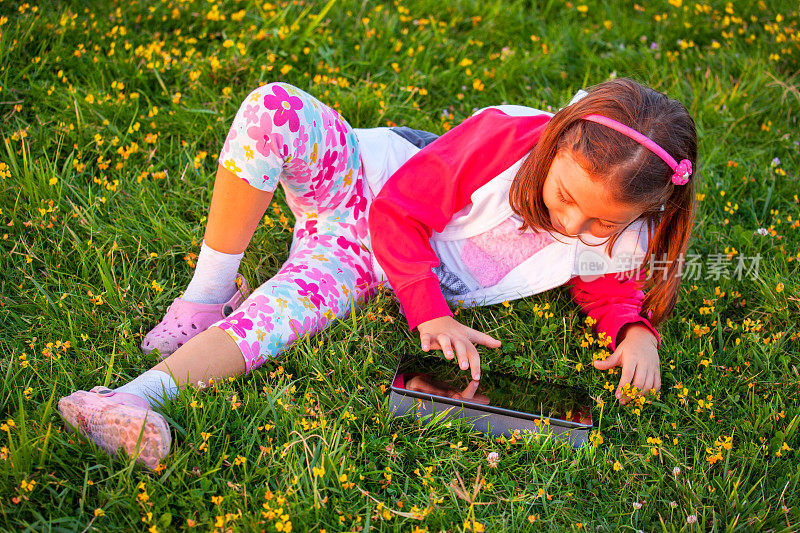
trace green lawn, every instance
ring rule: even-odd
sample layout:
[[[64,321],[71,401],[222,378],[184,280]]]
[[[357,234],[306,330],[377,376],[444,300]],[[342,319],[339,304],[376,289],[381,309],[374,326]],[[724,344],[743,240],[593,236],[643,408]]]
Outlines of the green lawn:
[[[0,2],[0,176],[0,529],[11,531],[168,531],[177,530],[312,531],[685,530],[791,531],[799,528],[800,352],[798,263],[800,259],[799,151],[800,14],[797,1],[688,2],[526,1],[252,1],[68,2]],[[458,424],[430,426],[389,416],[387,387],[399,354],[419,352],[417,335],[408,332],[396,303],[387,292],[347,320],[299,345],[246,378],[220,384],[211,392],[187,391],[165,409],[173,430],[173,452],[158,473],[149,473],[127,460],[113,459],[68,431],[54,409],[59,396],[100,384],[116,387],[156,363],[137,346],[188,282],[202,235],[220,148],[240,101],[261,83],[286,80],[336,107],[355,128],[400,124],[441,134],[481,107],[505,102],[556,110],[578,89],[617,76],[630,76],[684,102],[697,121],[700,144],[698,219],[690,250],[701,258],[701,272],[683,284],[675,313],[660,330],[663,388],[659,401],[619,407],[609,390],[620,378],[591,368],[598,342],[583,342],[590,329],[563,288],[504,305],[460,311],[458,318],[505,341],[502,349],[481,353],[485,366],[585,387],[594,398],[595,442],[579,450],[542,438],[495,439]],[[270,278],[289,252],[291,217],[280,194],[245,256],[242,272],[254,286]],[[732,275],[739,260],[751,267],[758,256],[757,275]],[[468,487],[466,499],[451,484],[458,476]],[[486,462],[490,451],[500,454],[497,468]]]

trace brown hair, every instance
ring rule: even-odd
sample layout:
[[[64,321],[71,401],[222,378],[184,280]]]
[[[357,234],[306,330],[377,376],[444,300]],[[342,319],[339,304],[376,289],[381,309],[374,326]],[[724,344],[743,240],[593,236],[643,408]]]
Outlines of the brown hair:
[[[670,178],[674,172],[661,158],[634,140],[606,126],[583,120],[582,116],[596,113],[623,123],[651,138],[678,161],[688,158],[697,169],[697,144],[695,123],[681,103],[630,79],[621,78],[601,83],[587,89],[588,94],[576,102],[558,111],[549,122],[539,141],[523,163],[515,177],[510,192],[510,203],[513,210],[524,219],[523,229],[530,227],[555,231],[543,199],[543,186],[554,158],[560,150],[570,150],[574,158],[596,183],[603,185],[619,202],[642,210],[641,218],[645,220],[649,239],[645,259],[640,267],[644,271],[651,257],[660,263],[663,276],[650,271],[643,289],[646,295],[641,312],[651,311],[650,321],[656,327],[671,314],[677,300],[682,264],[694,221],[696,171],[685,185],[674,185]],[[621,231],[608,239],[607,250],[609,254]]]

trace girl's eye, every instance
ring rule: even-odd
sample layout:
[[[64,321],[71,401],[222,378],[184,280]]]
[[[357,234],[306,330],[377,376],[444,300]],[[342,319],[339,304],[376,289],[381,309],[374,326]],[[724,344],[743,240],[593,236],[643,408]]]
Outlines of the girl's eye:
[[[598,221],[598,225],[602,228],[607,229],[612,229],[616,226],[614,225],[609,225],[603,224],[603,223]]]
[[[557,193],[559,200],[563,203],[569,203],[567,199],[565,198],[560,190],[558,190]]]

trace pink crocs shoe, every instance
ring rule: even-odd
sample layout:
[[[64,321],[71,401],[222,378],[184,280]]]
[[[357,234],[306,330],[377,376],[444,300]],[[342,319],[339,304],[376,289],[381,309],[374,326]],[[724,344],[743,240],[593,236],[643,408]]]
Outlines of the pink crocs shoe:
[[[237,273],[236,282],[238,289],[227,303],[216,304],[205,304],[189,302],[181,298],[176,298],[170,306],[161,322],[146,334],[141,345],[142,350],[146,355],[158,348],[161,360],[166,358],[189,340],[209,327],[214,323],[230,315],[246,299],[250,292],[249,288],[243,276]]]
[[[99,385],[88,391],[78,391],[59,400],[58,409],[62,417],[72,426],[91,441],[111,455],[115,455],[119,449],[124,449],[126,453],[151,470],[168,454],[171,442],[171,436],[168,424],[162,415],[150,409],[146,400],[132,394],[115,392]]]

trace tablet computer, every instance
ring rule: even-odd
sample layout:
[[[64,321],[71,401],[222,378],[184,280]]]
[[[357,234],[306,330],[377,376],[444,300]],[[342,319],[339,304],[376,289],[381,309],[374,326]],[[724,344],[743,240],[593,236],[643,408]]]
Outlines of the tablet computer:
[[[400,359],[391,385],[390,402],[394,415],[404,415],[412,412],[419,418],[432,414],[444,413],[443,419],[454,417],[469,419],[475,429],[497,435],[511,436],[515,430],[554,434],[578,447],[584,443],[593,427],[590,396],[583,390],[549,381],[538,381],[495,372],[482,372],[480,381],[472,380],[468,372],[461,371],[455,363],[439,357],[403,355]]]

